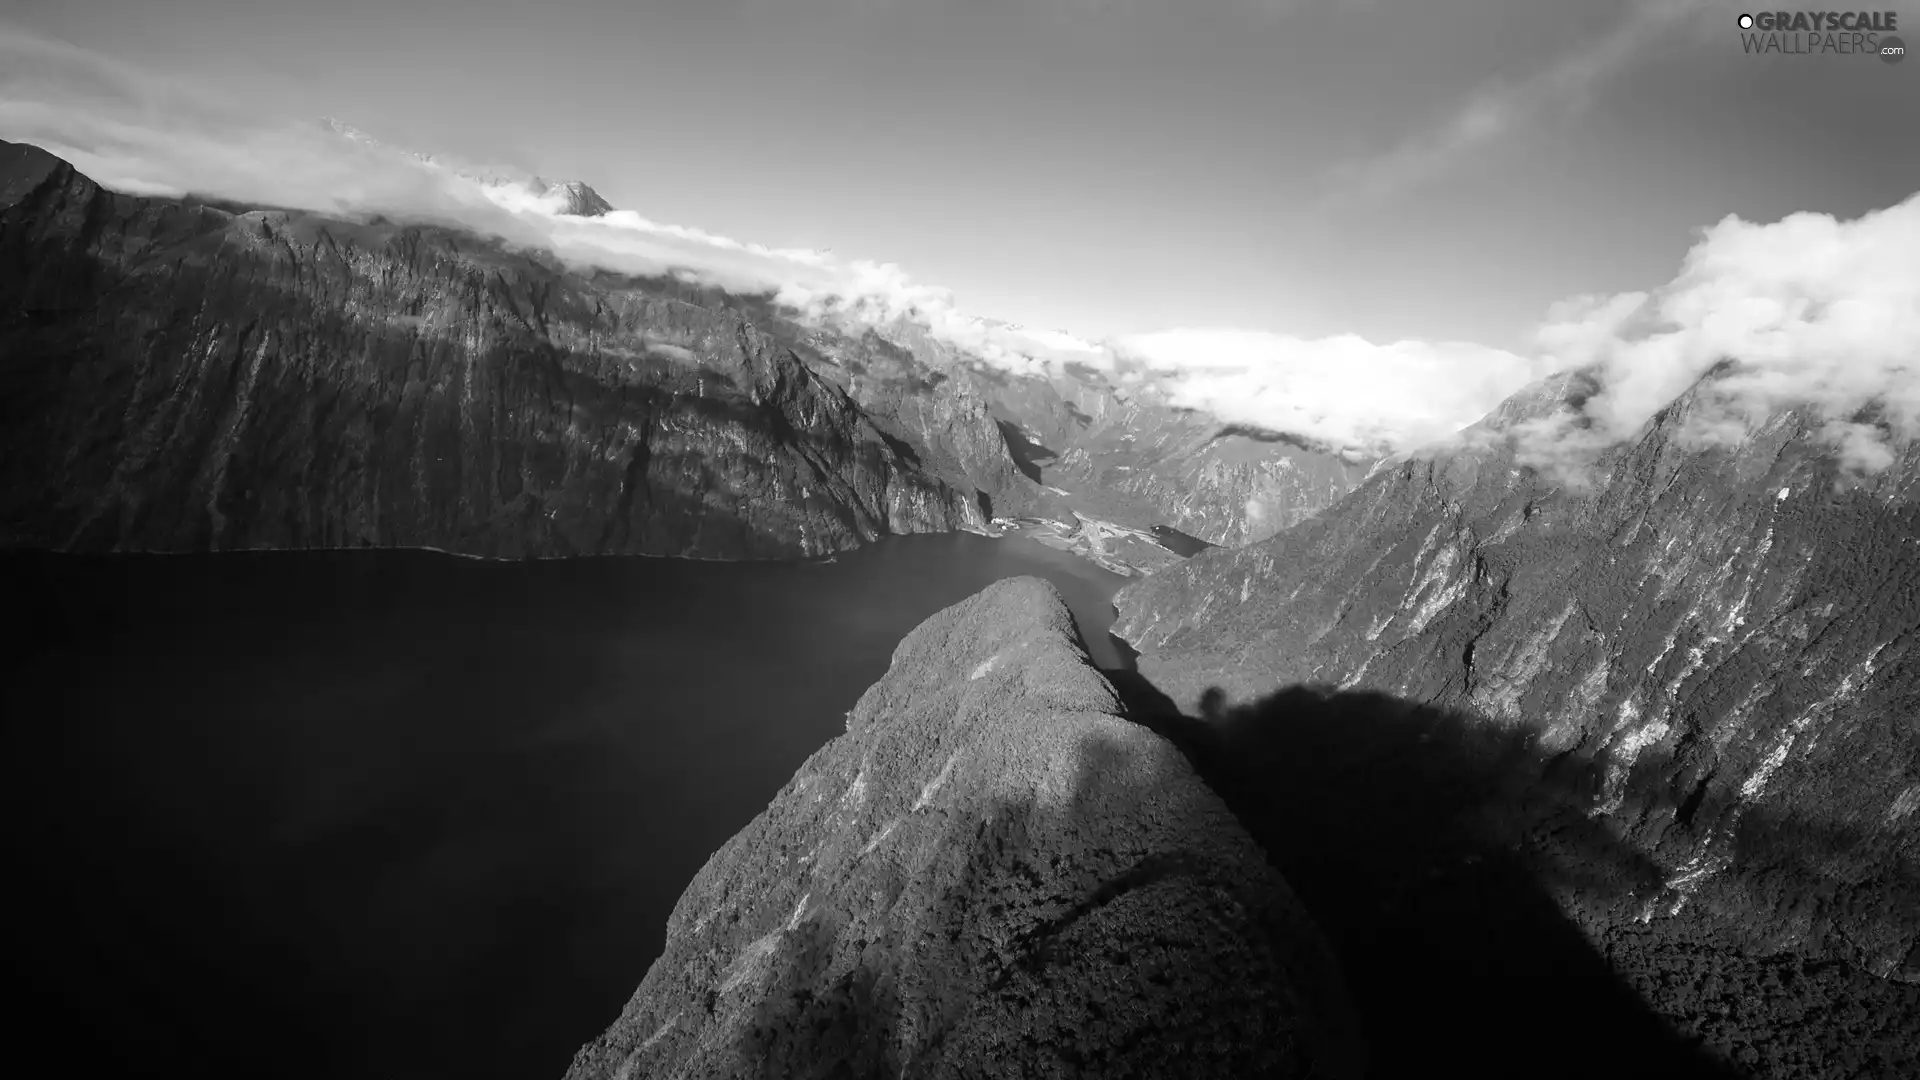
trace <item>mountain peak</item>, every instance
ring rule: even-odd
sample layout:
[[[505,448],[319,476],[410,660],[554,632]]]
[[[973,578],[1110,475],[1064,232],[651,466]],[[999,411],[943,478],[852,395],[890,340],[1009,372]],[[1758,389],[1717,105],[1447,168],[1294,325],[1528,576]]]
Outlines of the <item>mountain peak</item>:
[[[586,183],[577,180],[554,181],[535,175],[515,174],[494,169],[469,166],[440,155],[394,148],[362,130],[335,118],[323,117],[320,122],[335,135],[367,147],[406,154],[427,165],[444,170],[496,192],[511,191],[522,195],[535,206],[550,213],[584,217],[599,217],[616,209]]]
[[[0,140],[0,209],[12,206],[41,184],[46,178],[65,166],[65,162],[37,146]]]
[[[525,185],[539,197],[555,205],[553,212],[586,217],[598,217],[611,211],[615,208],[586,183],[579,181],[548,181],[536,175]]]

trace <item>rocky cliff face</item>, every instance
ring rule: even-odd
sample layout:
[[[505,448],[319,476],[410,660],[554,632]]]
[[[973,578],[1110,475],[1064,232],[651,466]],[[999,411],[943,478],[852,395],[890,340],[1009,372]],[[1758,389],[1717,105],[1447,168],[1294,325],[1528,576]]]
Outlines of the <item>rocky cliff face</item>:
[[[1864,480],[1844,476],[1819,436],[1819,419],[1792,411],[1753,425],[1738,446],[1704,446],[1682,434],[1710,387],[1702,384],[1589,470],[1590,489],[1572,491],[1517,463],[1505,426],[1554,402],[1521,401],[1490,420],[1478,445],[1388,466],[1334,508],[1258,546],[1210,552],[1120,594],[1115,632],[1142,650],[1141,671],[1190,711],[1209,686],[1238,701],[1291,682],[1340,684],[1456,711],[1523,743],[1533,792],[1555,790],[1646,860],[1646,873],[1612,911],[1599,911],[1591,890],[1561,897],[1600,934],[1685,916],[1714,942],[1740,941],[1750,957],[1788,954],[1839,959],[1875,975],[1920,981],[1920,666],[1920,554],[1919,457],[1910,445],[1891,469]],[[1542,828],[1532,840],[1545,851],[1558,841]]]
[[[1088,370],[1051,379],[983,372],[993,400],[1049,483],[1057,483],[1087,497],[1091,510],[1135,525],[1166,524],[1214,544],[1237,546],[1266,538],[1326,508],[1359,484],[1369,465],[1283,436],[1231,426],[1190,410],[1178,408],[1143,390],[1123,393],[1099,372]]]
[[[1059,468],[1099,488],[1115,491],[1165,510],[1167,519],[1182,530],[1218,545],[1233,547],[1260,541],[1323,510],[1351,491],[1366,474],[1368,464],[1265,433],[1228,428],[1190,416],[1141,416],[1137,406],[1073,443],[1060,457]]]
[[[839,550],[886,533],[983,528],[987,517],[964,475],[941,476],[914,447],[876,426],[841,388],[813,374],[796,329],[750,306],[668,283],[571,273],[538,255],[456,232],[270,211],[236,212],[187,201],[110,194],[38,149],[0,143],[0,543],[64,548],[177,551],[260,547],[429,546],[492,557],[623,552],[728,558],[802,555]]]
[[[758,818],[713,856],[684,894],[670,920],[667,946],[614,1026],[577,1055],[569,1077],[896,1076],[1357,1076],[1361,1058],[1338,977],[1318,935],[1260,851],[1166,741],[1120,719],[1114,691],[1087,662],[1066,609],[1049,585],[1032,578],[1007,580],[923,623],[897,647],[891,668],[848,715],[848,731],[815,754]]]
[[[1284,435],[1229,425],[1176,405],[1146,386],[1129,386],[1100,368],[1070,363],[1053,373],[1012,371],[937,338],[910,321],[900,319],[878,333],[900,348],[920,381],[954,386],[982,401],[1001,430],[1024,476],[1039,485],[1035,507],[1017,506],[1010,514],[1069,521],[1067,510],[1139,529],[1168,525],[1212,543],[1234,546],[1263,539],[1327,507],[1358,485],[1370,465]]]
[[[1034,479],[1021,474],[998,423],[971,379],[922,362],[914,353],[869,330],[859,335],[809,334],[810,355],[824,362],[815,365],[816,374],[844,388],[883,431],[915,447],[924,457],[924,463],[942,475],[962,478],[985,497],[987,511],[994,516],[1058,515],[1065,506]]]

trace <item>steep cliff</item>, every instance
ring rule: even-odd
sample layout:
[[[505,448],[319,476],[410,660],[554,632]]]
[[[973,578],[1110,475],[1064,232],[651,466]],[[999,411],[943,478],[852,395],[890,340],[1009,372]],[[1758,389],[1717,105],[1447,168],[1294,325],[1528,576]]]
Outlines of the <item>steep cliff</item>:
[[[1509,428],[1581,391],[1573,377],[1516,399],[1455,450],[1389,465],[1333,508],[1255,547],[1210,552],[1120,594],[1115,632],[1142,650],[1141,672],[1190,714],[1210,686],[1237,702],[1291,683],[1340,684],[1458,712],[1483,729],[1513,735],[1528,798],[1601,825],[1647,863],[1620,890],[1563,889],[1560,900],[1598,936],[1641,951],[1625,966],[1658,967],[1653,952],[1738,946],[1728,965],[1785,955],[1837,960],[1874,975],[1920,982],[1920,668],[1920,507],[1914,503],[1920,453],[1906,445],[1891,468],[1865,479],[1844,474],[1821,435],[1822,420],[1799,410],[1754,422],[1733,445],[1688,437],[1688,422],[1713,392],[1709,379],[1654,418],[1634,441],[1602,456],[1574,489],[1519,463]],[[1545,861],[1564,851],[1567,813],[1533,818],[1527,843]],[[1701,1004],[1687,975],[1658,993]],[[1920,1051],[1910,1016],[1898,1037]],[[1782,1021],[1774,1036],[1814,1023]],[[1758,984],[1736,996],[1757,1001]]]
[[[541,255],[455,231],[111,194],[34,147],[0,145],[0,543],[67,548],[176,551],[262,547],[429,546],[492,557],[626,552],[726,558],[800,555],[843,549],[883,534],[985,527],[982,503],[964,475],[941,475],[916,448],[876,426],[843,390],[813,374],[797,329],[752,304],[668,282],[573,273]]]
[[[818,332],[808,335],[811,354],[826,363],[815,364],[816,373],[842,387],[886,433],[913,445],[940,475],[962,478],[986,498],[986,510],[993,516],[1061,515],[1065,505],[1034,479],[1021,474],[999,425],[970,379],[922,362],[912,352],[869,330],[853,336]]]
[[[906,355],[903,365],[920,381],[960,387],[967,397],[977,397],[997,422],[1023,475],[1039,485],[1038,507],[1015,507],[1010,515],[1070,520],[1065,509],[1138,529],[1169,525],[1212,543],[1234,546],[1263,539],[1323,509],[1357,486],[1370,464],[1285,435],[1222,423],[1200,412],[1179,406],[1144,382],[1129,383],[1120,373],[1080,363],[1016,370],[938,338],[910,320],[897,320],[878,331]]]
[[[578,1054],[569,1077],[1034,1076],[1359,1076],[1360,1054],[1339,978],[1317,933],[1258,849],[1168,742],[1118,718],[1118,701],[1078,645],[1069,613],[1048,584],[1029,578],[1007,580],[927,620],[898,645],[889,671],[848,714],[848,731],[812,756],[764,812],[710,859],[670,918],[667,947],[612,1028]]]
[[[1221,546],[1238,546],[1262,540],[1323,510],[1351,491],[1365,475],[1369,464],[1273,434],[1224,426],[1191,414],[1157,415],[1135,406],[1075,441],[1060,457],[1058,468],[1098,488],[1118,492],[1165,510],[1167,519],[1182,530]]]
[[[1236,546],[1261,540],[1329,506],[1359,484],[1369,465],[1279,434],[1226,425],[1193,410],[1177,407],[1144,387],[1123,391],[1097,370],[1087,369],[1047,378],[983,371],[975,376],[986,384],[990,400],[1013,429],[1012,437],[1049,483],[1072,489],[1092,512],[1135,525],[1167,524],[1214,544]]]

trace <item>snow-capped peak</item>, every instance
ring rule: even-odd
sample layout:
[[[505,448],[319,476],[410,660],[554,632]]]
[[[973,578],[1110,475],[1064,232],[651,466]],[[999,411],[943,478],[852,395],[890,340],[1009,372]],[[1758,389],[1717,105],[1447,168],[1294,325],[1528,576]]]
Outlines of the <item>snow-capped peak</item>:
[[[513,176],[498,171],[467,167],[438,155],[393,149],[364,131],[328,116],[321,121],[336,135],[368,147],[406,154],[431,167],[445,170],[480,186],[493,201],[510,209],[543,211],[547,214],[597,217],[616,209],[586,183],[579,181],[551,181],[539,176]]]

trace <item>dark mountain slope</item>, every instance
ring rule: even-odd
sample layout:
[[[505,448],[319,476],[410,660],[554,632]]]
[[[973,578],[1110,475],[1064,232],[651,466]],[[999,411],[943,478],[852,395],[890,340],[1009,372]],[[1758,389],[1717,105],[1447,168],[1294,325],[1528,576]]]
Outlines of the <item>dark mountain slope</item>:
[[[1287,683],[1334,683],[1386,692],[1473,718],[1473,723],[1523,736],[1532,791],[1572,791],[1578,810],[1644,859],[1649,872],[1619,888],[1564,887],[1555,894],[1595,939],[1619,945],[1616,965],[1643,978],[1663,1010],[1705,1025],[1726,1012],[1698,997],[1701,966],[1734,966],[1755,980],[1734,996],[1773,1009],[1760,984],[1772,964],[1833,959],[1871,975],[1920,981],[1920,673],[1913,650],[1920,641],[1920,509],[1913,500],[1920,456],[1908,446],[1892,468],[1861,482],[1843,475],[1818,435],[1818,418],[1792,411],[1753,427],[1742,446],[1701,446],[1681,434],[1712,388],[1700,385],[1592,469],[1590,490],[1572,492],[1517,464],[1503,427],[1579,389],[1566,383],[1520,399],[1487,422],[1483,444],[1391,466],[1323,515],[1247,550],[1214,551],[1120,594],[1117,633],[1142,650],[1141,672],[1191,714],[1209,686],[1240,702]],[[1866,1015],[1916,1016],[1897,989],[1868,979],[1848,992]],[[1775,1065],[1794,1057],[1798,1027],[1748,1021],[1742,1031],[1764,1031]],[[1565,832],[1543,816],[1520,828],[1540,859],[1560,850]],[[1801,1022],[1822,1053],[1848,1041],[1835,1018]],[[1893,1042],[1920,1053],[1920,1021],[1907,1020]]]
[[[268,211],[236,213],[194,202],[113,195],[33,147],[0,145],[0,543],[68,548],[173,550],[370,545],[428,546],[492,556],[633,552],[729,558],[836,551],[882,534],[984,526],[985,517],[964,476],[939,477],[915,449],[875,427],[843,390],[813,375],[792,327],[742,304],[664,282],[572,274],[543,257],[454,231]]]
[[[1537,758],[1522,731],[1506,730],[1374,692],[1328,692],[1295,685],[1233,709],[1209,699],[1198,717],[1183,718],[1122,673],[1131,712],[1177,740],[1209,786],[1222,796],[1333,940],[1365,1033],[1373,1080],[1437,1076],[1596,1078],[1642,1076],[1726,1080],[1738,1075],[1688,1041],[1609,968],[1608,957],[1561,910],[1551,891],[1570,888],[1614,898],[1652,870],[1642,855],[1585,817],[1578,791],[1538,782]],[[1560,839],[1551,859],[1528,860],[1525,824],[1548,822]],[[1569,1016],[1605,1037],[1588,1039],[1568,1031]]]
[[[816,753],[763,813],[712,857],[683,895],[669,923],[667,946],[613,1027],[577,1055],[569,1077],[1359,1077],[1362,1058],[1343,988],[1318,931],[1221,802],[1163,739],[1118,717],[1119,702],[1076,641],[1071,616],[1048,584],[1028,578],[1005,580],[920,624],[896,649],[890,670],[848,714],[848,731]]]

